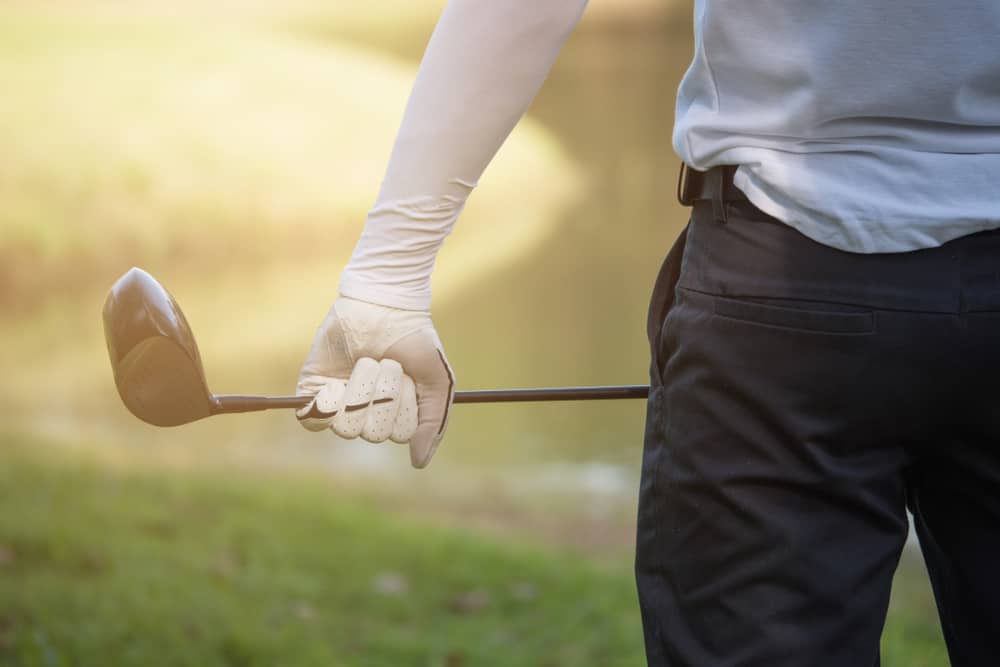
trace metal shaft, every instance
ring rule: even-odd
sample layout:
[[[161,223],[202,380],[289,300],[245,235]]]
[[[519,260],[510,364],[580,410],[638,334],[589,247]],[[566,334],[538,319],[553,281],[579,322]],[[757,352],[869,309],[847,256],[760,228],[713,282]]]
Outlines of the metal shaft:
[[[457,391],[454,400],[455,404],[466,403],[535,402],[546,401],[600,400],[647,398],[649,387],[645,385],[627,385],[625,386],[598,386]],[[217,395],[212,397],[212,414],[237,413],[273,409],[305,407],[312,398],[307,396],[279,396],[273,397],[245,395]]]
[[[628,385],[626,386],[597,386],[517,389],[483,390],[457,391],[455,397],[454,403],[532,402],[545,401],[600,400],[647,398],[649,387],[645,385]]]

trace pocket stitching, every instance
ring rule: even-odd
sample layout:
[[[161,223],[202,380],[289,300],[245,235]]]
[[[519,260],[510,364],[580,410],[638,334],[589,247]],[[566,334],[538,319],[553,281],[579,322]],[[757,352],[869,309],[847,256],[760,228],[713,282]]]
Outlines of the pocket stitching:
[[[734,299],[713,295],[713,314],[725,318],[780,329],[810,333],[823,333],[839,335],[866,335],[875,332],[875,311],[849,312],[825,311],[784,307]],[[800,321],[793,324],[781,319],[794,314]],[[809,323],[810,318],[814,323]]]

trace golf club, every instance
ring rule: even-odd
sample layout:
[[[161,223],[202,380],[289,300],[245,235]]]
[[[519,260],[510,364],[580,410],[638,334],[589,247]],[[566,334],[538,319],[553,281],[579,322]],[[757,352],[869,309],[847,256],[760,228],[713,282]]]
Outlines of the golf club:
[[[199,352],[192,332],[177,302],[150,274],[138,268],[132,268],[113,284],[103,309],[103,319],[106,341],[116,386],[123,403],[139,419],[156,426],[176,426],[214,415],[282,408],[300,408],[310,403],[310,396],[288,396],[214,395],[209,391]],[[640,385],[456,391],[454,403],[475,403],[621,399],[647,397],[649,387]]]

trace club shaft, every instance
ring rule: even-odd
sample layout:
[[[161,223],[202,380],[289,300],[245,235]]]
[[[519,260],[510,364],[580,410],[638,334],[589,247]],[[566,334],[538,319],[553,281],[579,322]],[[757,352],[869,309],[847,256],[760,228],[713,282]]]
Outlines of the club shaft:
[[[456,391],[454,400],[455,404],[472,403],[532,402],[553,401],[635,399],[647,397],[649,389],[647,385],[626,385],[624,386],[597,386],[542,388]],[[300,408],[306,406],[312,398],[308,396],[285,396],[217,395],[212,397],[213,403],[213,414],[235,413],[286,408]]]
[[[454,403],[486,403],[597,400],[628,399],[647,398],[649,387],[645,385],[630,385],[626,386],[595,386],[517,389],[477,390],[456,391]]]

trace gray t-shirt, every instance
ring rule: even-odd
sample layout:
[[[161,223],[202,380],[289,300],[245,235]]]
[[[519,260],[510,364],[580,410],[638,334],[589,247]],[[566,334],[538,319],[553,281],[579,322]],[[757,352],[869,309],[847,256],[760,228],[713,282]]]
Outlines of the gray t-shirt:
[[[695,0],[695,57],[679,88],[673,141],[676,151],[687,164],[702,170],[718,164],[741,164],[734,181],[755,205],[821,243],[852,252],[897,252],[933,247],[960,236],[1000,226],[1000,0]]]

